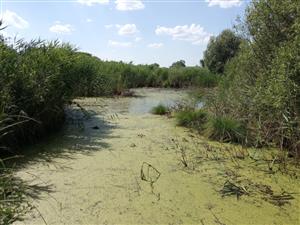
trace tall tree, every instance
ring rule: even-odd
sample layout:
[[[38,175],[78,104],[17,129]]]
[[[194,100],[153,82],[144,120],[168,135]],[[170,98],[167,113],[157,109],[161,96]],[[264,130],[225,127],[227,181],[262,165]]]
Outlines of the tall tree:
[[[170,66],[173,67],[186,67],[186,65],[184,64],[186,64],[185,60],[180,60],[176,62],[175,62]]]
[[[212,37],[209,42],[207,49],[204,53],[204,63],[207,68],[212,72],[217,73],[223,73],[225,65],[231,58],[235,56],[239,48],[242,39],[238,36],[232,31],[227,29],[228,30],[224,30],[221,34],[216,37]]]

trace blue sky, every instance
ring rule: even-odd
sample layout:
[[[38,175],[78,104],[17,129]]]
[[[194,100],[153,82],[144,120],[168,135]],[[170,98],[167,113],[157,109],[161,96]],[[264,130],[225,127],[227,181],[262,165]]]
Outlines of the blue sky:
[[[127,62],[132,61],[136,64],[148,64],[156,62],[163,66],[169,66],[172,62],[182,59],[186,61],[187,65],[195,65],[199,63],[211,35],[216,35],[226,28],[231,28],[237,16],[242,16],[248,2],[240,0],[150,0],[146,1],[134,0],[70,0],[1,0],[1,16],[8,27],[3,34],[7,36],[16,36],[28,40],[39,37],[43,39],[57,39],[69,42],[77,46],[80,50],[89,52],[105,60],[122,60]]]

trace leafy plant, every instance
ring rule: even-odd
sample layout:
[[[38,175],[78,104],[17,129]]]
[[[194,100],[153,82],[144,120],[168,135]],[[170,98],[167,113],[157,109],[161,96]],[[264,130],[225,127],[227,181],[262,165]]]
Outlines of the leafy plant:
[[[150,111],[154,114],[159,115],[164,115],[168,113],[169,113],[169,111],[168,107],[165,106],[161,104],[160,104],[156,106]]]
[[[236,26],[237,30],[243,39],[240,45],[238,53],[226,63],[224,74],[215,93],[206,101],[207,107],[214,115],[223,116],[227,118],[236,118],[244,124],[247,130],[247,143],[256,146],[268,145],[287,149],[294,155],[299,157],[300,153],[300,124],[299,120],[300,104],[300,65],[299,61],[300,53],[300,32],[299,5],[297,1],[255,0],[251,2],[246,10],[244,21],[242,19]],[[217,58],[217,52],[210,55]]]

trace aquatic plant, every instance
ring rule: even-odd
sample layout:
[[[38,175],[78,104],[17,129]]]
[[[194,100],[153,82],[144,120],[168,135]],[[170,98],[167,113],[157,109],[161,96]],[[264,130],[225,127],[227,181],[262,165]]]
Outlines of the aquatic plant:
[[[207,120],[207,114],[204,110],[198,109],[200,110],[196,110],[190,109],[192,110],[186,110],[180,111],[176,113],[175,114],[176,119],[179,126],[183,126],[195,128],[198,130],[202,130]]]
[[[151,111],[153,114],[160,115],[164,115],[168,113],[169,113],[169,111],[168,107],[167,107],[162,104],[160,104],[154,107],[153,108]]]

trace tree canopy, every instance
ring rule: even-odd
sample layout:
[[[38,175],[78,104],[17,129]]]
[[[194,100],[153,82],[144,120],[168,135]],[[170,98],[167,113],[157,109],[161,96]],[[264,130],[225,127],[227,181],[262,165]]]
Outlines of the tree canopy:
[[[170,66],[172,67],[186,67],[186,63],[185,60],[180,60],[176,62],[175,62]]]
[[[204,65],[211,71],[215,73],[223,73],[225,65],[231,58],[235,56],[238,51],[239,47],[240,44],[242,39],[238,36],[232,31],[228,29],[224,30],[221,34],[216,37],[212,37],[209,42],[206,50],[204,53]]]

